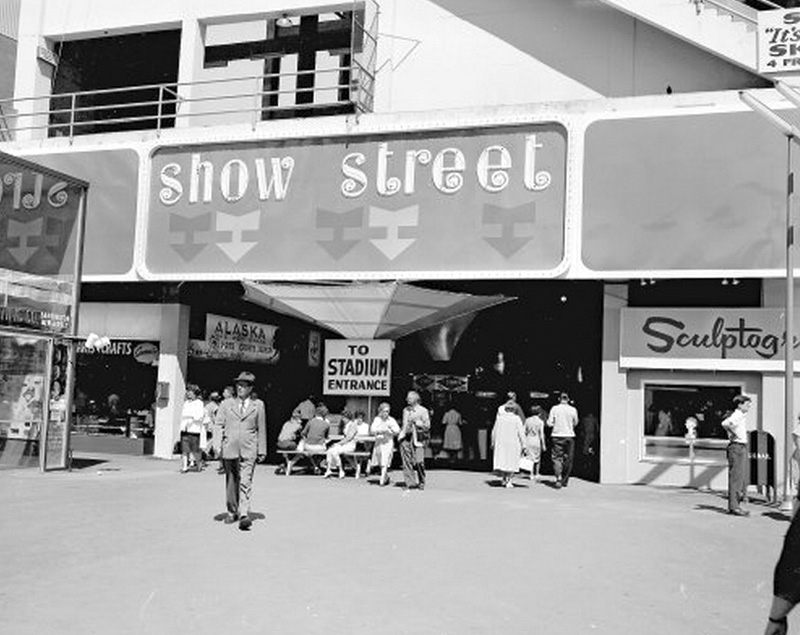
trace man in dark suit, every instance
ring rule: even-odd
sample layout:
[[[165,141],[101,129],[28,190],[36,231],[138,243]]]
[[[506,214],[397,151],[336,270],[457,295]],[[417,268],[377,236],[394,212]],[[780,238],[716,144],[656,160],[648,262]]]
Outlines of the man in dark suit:
[[[253,522],[249,517],[253,475],[256,462],[263,460],[266,454],[266,415],[264,403],[251,395],[255,378],[253,373],[243,372],[235,379],[236,389],[236,396],[223,401],[217,414],[217,420],[222,429],[222,461],[226,477],[227,523],[235,523],[238,519],[240,530],[248,530]]]

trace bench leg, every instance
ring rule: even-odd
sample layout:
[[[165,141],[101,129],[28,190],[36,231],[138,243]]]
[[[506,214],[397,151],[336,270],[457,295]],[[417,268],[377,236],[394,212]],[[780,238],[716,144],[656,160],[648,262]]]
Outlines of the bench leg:
[[[291,476],[291,471],[293,466],[293,462],[287,454],[285,457],[286,462],[285,475],[287,477]]]
[[[355,478],[358,480],[360,478],[361,472],[361,462],[356,456],[355,461],[356,465]]]

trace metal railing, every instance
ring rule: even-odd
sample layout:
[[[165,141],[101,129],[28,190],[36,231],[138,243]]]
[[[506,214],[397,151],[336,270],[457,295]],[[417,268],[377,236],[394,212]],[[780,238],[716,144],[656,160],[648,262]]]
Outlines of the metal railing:
[[[772,0],[751,0],[748,2],[741,0],[690,0],[695,6],[698,15],[705,9],[707,5],[712,7],[719,12],[753,25],[757,24],[757,17],[758,11],[780,9],[786,8]]]
[[[80,135],[139,130],[160,130],[178,126],[214,125],[247,120],[254,126],[262,120],[315,115],[362,113],[371,111],[374,100],[374,75],[358,60],[354,59],[350,65],[333,68],[194,81],[194,82],[154,84],[75,92],[0,101],[0,113],[6,113],[2,121],[12,137],[23,131],[43,131],[43,136],[73,138]],[[332,83],[297,88],[298,78],[310,75],[319,78],[332,74],[339,74]],[[242,90],[241,84],[257,85],[255,90]],[[374,51],[374,38],[365,33],[365,37]],[[299,100],[298,95],[311,94],[311,99]],[[265,89],[269,84],[278,88]],[[201,120],[215,122],[202,124]]]

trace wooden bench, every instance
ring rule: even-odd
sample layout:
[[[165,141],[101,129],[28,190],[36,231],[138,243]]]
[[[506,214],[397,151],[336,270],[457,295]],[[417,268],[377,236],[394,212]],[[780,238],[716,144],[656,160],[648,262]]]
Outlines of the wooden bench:
[[[283,456],[285,461],[285,476],[290,476],[293,461],[301,457],[326,456],[327,452],[320,450],[278,450],[277,453]],[[342,452],[339,457],[348,457],[352,458],[356,467],[355,479],[361,478],[362,464],[363,460],[368,460],[372,455],[372,451],[358,450],[347,452]]]

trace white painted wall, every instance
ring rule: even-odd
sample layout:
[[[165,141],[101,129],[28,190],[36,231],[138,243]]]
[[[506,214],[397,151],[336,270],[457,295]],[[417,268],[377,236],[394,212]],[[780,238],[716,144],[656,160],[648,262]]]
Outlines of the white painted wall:
[[[748,87],[759,81],[747,72],[595,0],[381,0],[376,108],[378,112],[424,111],[433,109],[578,100],[605,97],[664,93],[669,85],[676,92]],[[203,25],[245,21],[318,8],[348,8],[350,3],[300,0],[229,0],[223,4],[213,0],[140,0],[134,3],[122,0],[27,0],[23,3],[16,96],[47,95],[47,69],[36,68],[35,51],[43,35],[53,46],[59,39],[183,26],[185,37],[180,76],[183,82],[262,70],[260,63],[243,61],[223,70],[204,69],[197,47],[203,36]],[[219,90],[206,87],[193,90],[198,95]],[[224,123],[241,123],[242,115],[234,115]],[[201,117],[195,120],[205,126],[216,122]],[[190,105],[189,109],[203,109],[203,105]]]

